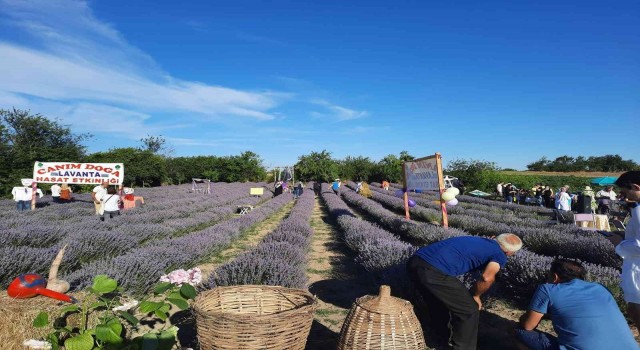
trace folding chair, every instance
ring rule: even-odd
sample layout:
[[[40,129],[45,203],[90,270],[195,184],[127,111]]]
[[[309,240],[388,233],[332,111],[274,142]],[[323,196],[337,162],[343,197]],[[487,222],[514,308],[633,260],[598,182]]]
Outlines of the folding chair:
[[[589,230],[597,231],[598,230],[596,226],[595,218],[594,214],[589,213],[591,214],[574,214],[574,224],[582,229]],[[578,224],[584,222],[590,222],[592,223],[592,227],[585,227]]]

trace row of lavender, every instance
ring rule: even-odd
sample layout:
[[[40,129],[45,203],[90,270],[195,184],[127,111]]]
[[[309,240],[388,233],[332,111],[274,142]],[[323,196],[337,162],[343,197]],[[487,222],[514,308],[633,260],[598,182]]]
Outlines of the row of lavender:
[[[472,209],[449,207],[449,226],[478,235],[494,236],[506,232],[511,232],[520,236],[528,249],[538,254],[549,256],[562,256],[580,259],[584,261],[609,267],[620,268],[621,260],[616,254],[613,244],[596,232],[586,231],[572,225],[558,225],[552,226],[546,225],[544,221],[530,218],[524,219],[509,215],[509,210],[499,214]],[[432,201],[435,197],[429,200],[411,194],[411,197],[418,205],[411,209],[412,216],[431,221],[439,219],[441,215],[437,209],[438,205]],[[394,196],[387,191],[376,189],[372,198],[387,207],[398,212],[404,210],[403,200]],[[355,186],[350,182],[349,186]]]
[[[310,222],[315,200],[313,191],[309,188],[297,200],[294,207],[288,217],[281,222],[278,227],[266,236],[254,249],[244,252],[235,259],[217,268],[206,283],[206,288],[213,288],[217,286],[242,285],[274,285],[292,288],[303,288],[307,280],[305,271],[306,265],[306,254],[312,238],[313,232]]]
[[[94,216],[89,216],[84,222],[71,224],[65,222],[48,224],[28,221],[23,222],[23,228],[14,228],[3,234],[3,239],[8,239],[14,244],[16,237],[21,237],[20,242],[28,244],[20,246],[8,243],[0,248],[0,283],[5,284],[18,274],[26,272],[45,272],[57,251],[63,246],[68,245],[61,270],[68,274],[95,260],[108,260],[124,254],[138,247],[151,245],[159,240],[188,235],[189,231],[185,228],[201,229],[227,217],[236,209],[235,203],[257,203],[258,199],[248,197],[248,184],[232,184],[227,186],[219,186],[217,195],[174,199],[166,198],[169,203],[184,205],[176,210],[184,214],[176,216],[172,210],[168,210],[167,203],[160,203],[124,212],[123,216],[109,222],[98,222]],[[155,220],[150,223],[146,220],[135,220],[142,217]],[[190,213],[192,206],[197,212]],[[167,192],[175,192],[170,188]]]
[[[89,285],[95,275],[106,274],[119,281],[122,287],[131,292],[138,293],[145,293],[156,281],[158,276],[169,270],[180,268],[190,268],[208,259],[227,247],[244,232],[265,219],[280,209],[292,200],[292,195],[285,194],[268,201],[247,214],[230,219],[184,236],[163,239],[139,248],[135,248],[124,254],[114,258],[98,260],[85,265],[80,269],[69,274],[64,278],[76,288],[81,288]]]
[[[369,223],[354,218],[343,200],[329,192],[323,192],[323,196],[332,214],[341,217],[350,217],[354,220],[345,221],[340,227],[346,232],[353,230],[358,230],[362,236],[369,237],[361,246],[348,245],[357,252],[360,263],[370,271],[374,272],[386,283],[394,285],[402,285],[407,281],[403,266],[411,252],[418,248],[407,245],[389,232],[385,231],[384,239],[376,239],[380,234],[381,229]],[[536,286],[544,281],[552,258],[536,254],[527,250],[523,250],[510,259],[500,276],[501,284],[511,298],[516,299],[528,299],[532,294]],[[591,264],[585,264],[592,280],[596,281],[610,288],[616,297],[620,299],[619,282],[619,273],[617,269]],[[384,214],[386,222],[390,222],[396,227],[406,227],[404,231],[411,231],[412,225],[416,231],[421,229],[428,231],[429,239],[433,242],[454,236],[469,235],[464,230],[433,228],[427,229],[427,224],[419,224],[400,221],[393,222],[388,214]],[[367,211],[389,211],[366,201],[373,202],[364,198],[358,202],[367,204],[358,208]],[[352,197],[349,191],[342,191],[343,195]],[[394,259],[385,259],[392,256]]]

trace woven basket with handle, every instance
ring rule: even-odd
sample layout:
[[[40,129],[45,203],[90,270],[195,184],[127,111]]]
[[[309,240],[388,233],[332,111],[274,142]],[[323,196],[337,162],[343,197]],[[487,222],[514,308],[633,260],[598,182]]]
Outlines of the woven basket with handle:
[[[218,287],[199,294],[194,303],[193,307],[196,318],[198,339],[202,350],[220,349],[239,350],[266,349],[276,349],[287,350],[304,349],[313,320],[313,316],[317,303],[314,297],[307,291],[276,286],[252,285]]]
[[[388,350],[399,349],[417,349],[422,350],[426,348],[424,337],[420,324],[413,310],[412,304],[405,300],[391,296],[389,286],[382,285],[378,296],[365,296],[357,299],[350,311],[342,327],[338,349],[371,350],[384,349]]]

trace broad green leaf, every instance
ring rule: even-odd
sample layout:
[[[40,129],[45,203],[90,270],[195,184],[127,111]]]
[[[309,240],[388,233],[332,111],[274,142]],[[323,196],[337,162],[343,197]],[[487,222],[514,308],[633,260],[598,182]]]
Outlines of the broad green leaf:
[[[92,350],[94,346],[94,340],[92,336],[87,333],[79,335],[69,338],[65,340],[64,345],[66,350]]]
[[[46,326],[49,324],[48,313],[46,312],[40,312],[33,321],[33,327],[37,328],[41,328]]]
[[[51,343],[52,349],[50,350],[59,350],[59,341],[58,336],[56,333],[52,333],[48,335],[46,339]]]
[[[110,279],[107,275],[99,275],[94,278],[94,282],[92,288],[97,292],[101,294],[109,293],[114,291],[117,287],[117,283],[114,279]]]
[[[119,319],[114,317],[107,322],[107,324],[114,332],[115,333],[119,335],[122,333],[123,327]]]
[[[119,344],[123,341],[119,334],[115,332],[109,325],[101,324],[96,326],[96,338],[101,341],[107,343],[115,344]]]
[[[157,317],[163,321],[167,321],[166,320],[168,317],[167,313],[160,310],[156,310],[154,313]]]
[[[187,299],[179,292],[181,291],[174,291],[168,295],[168,298],[179,299],[184,299],[186,301]]]
[[[190,284],[186,284],[186,283],[182,285],[180,289],[180,293],[186,298],[189,299],[193,299],[196,297],[197,293],[196,289],[192,286]]]
[[[155,286],[154,291],[154,293],[159,294],[163,293],[168,290],[172,287],[172,284],[168,282],[160,282],[159,284]]]
[[[143,336],[142,345],[142,350],[158,350],[158,348],[159,342],[156,334],[152,333],[148,333]]]
[[[175,331],[170,328],[171,329],[169,329],[158,334],[158,339],[159,343],[158,350],[171,350],[175,344],[176,342],[176,338],[177,330]],[[171,327],[174,328],[176,327]]]
[[[77,312],[80,309],[78,305],[71,305],[64,307],[61,311],[62,314],[73,312]]]
[[[179,308],[180,310],[184,310],[189,308],[189,304],[183,299],[179,299],[167,298],[167,301],[173,304]]]
[[[163,302],[161,306],[158,310],[166,313],[170,311],[171,305],[167,303],[165,303]]]
[[[139,320],[134,316],[128,312],[124,311],[119,311],[118,314],[129,322],[131,325],[136,326],[139,322]]]
[[[153,312],[157,310],[165,304],[161,302],[144,301],[142,302],[141,302],[139,306],[139,310],[143,313],[149,313]]]

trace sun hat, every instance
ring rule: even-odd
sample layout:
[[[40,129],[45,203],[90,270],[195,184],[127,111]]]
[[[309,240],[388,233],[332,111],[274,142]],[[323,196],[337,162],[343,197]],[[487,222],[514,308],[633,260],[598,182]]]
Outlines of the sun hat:
[[[585,186],[584,190],[587,191],[591,191],[592,190],[590,186]]]
[[[124,193],[127,194],[132,194],[134,193],[134,189],[133,188],[125,187],[123,190]]]

